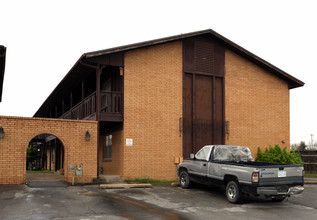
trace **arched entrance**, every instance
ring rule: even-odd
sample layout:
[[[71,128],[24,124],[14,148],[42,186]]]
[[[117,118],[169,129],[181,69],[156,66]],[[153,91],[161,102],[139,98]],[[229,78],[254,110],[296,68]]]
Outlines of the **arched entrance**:
[[[72,183],[73,180],[77,183],[91,183],[97,176],[97,151],[98,129],[98,123],[94,121],[68,120],[57,119],[37,118],[12,117],[8,116],[0,116],[0,125],[4,134],[0,140],[0,184],[24,184],[26,181],[27,160],[26,162],[27,149],[30,143],[38,146],[36,148],[41,156],[37,159],[38,161],[33,163],[35,169],[45,169],[53,171],[61,177],[68,183]],[[77,176],[73,178],[74,171],[72,168],[76,164],[82,164],[83,170],[81,176]],[[88,132],[90,139],[86,138]],[[61,170],[64,175],[60,175]]]
[[[44,134],[40,134],[32,138],[28,145],[26,152],[26,180],[27,184],[31,185],[52,186],[59,186],[58,182],[64,182],[64,163],[65,153],[63,144],[61,140],[54,135],[45,133]],[[51,182],[56,182],[52,185]]]

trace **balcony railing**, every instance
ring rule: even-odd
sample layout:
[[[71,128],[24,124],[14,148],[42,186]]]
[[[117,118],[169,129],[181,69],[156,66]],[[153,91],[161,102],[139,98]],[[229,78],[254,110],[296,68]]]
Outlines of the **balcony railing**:
[[[67,119],[83,119],[95,113],[96,111],[96,93],[94,92],[89,96],[87,97],[61,116],[60,118]]]
[[[123,108],[122,92],[107,91],[103,91],[103,89],[100,94],[101,94],[101,98],[100,103],[101,103],[101,107],[100,111],[103,117],[102,118],[103,120],[107,120],[107,115],[109,115],[109,119],[110,118],[114,116],[122,116]],[[89,96],[70,109],[70,110],[63,114],[60,118],[65,119],[76,119],[80,120],[90,118],[96,113],[97,106],[96,101],[96,91]]]
[[[112,113],[122,113],[122,93],[120,92],[108,91],[102,90],[101,93],[101,112]]]

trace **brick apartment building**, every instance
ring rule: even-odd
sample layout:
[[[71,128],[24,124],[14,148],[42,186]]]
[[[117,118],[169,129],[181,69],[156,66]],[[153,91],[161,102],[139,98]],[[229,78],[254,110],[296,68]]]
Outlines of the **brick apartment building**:
[[[305,85],[304,83],[253,54],[210,29],[196,32],[83,54],[34,115],[34,117],[63,119],[93,120],[98,122],[97,152],[96,165],[99,173],[120,175],[125,178],[148,177],[158,179],[175,179],[177,164],[185,157],[207,144],[228,144],[249,146],[254,156],[258,147],[266,148],[270,145],[278,144],[289,149],[290,137],[289,90]],[[57,164],[58,168],[63,168],[63,150],[59,150],[60,160]],[[44,151],[46,158],[51,151]],[[50,162],[46,159],[46,165],[47,169]]]

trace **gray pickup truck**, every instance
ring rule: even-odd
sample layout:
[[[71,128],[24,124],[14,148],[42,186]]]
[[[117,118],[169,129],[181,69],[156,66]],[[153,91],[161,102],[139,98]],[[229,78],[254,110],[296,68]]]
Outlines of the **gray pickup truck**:
[[[190,187],[192,182],[202,183],[208,185],[216,185],[225,187],[226,195],[229,202],[234,203],[240,203],[245,195],[252,195],[257,196],[262,195],[275,201],[282,201],[291,195],[300,193],[304,191],[303,165],[272,163],[254,162],[249,148],[240,146],[222,145],[207,145],[198,151],[195,155],[191,155],[191,159],[184,160],[179,166],[177,173],[179,177],[181,187],[186,189]]]

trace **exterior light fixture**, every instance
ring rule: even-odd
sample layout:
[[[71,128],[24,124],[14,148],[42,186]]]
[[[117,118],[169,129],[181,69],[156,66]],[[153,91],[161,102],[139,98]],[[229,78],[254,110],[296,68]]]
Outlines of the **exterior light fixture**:
[[[123,67],[118,68],[120,69],[120,76],[123,76]]]
[[[4,131],[3,127],[0,127],[0,139],[3,139],[4,137]]]
[[[86,137],[86,141],[90,141],[90,134],[88,130],[86,132],[85,139]]]

